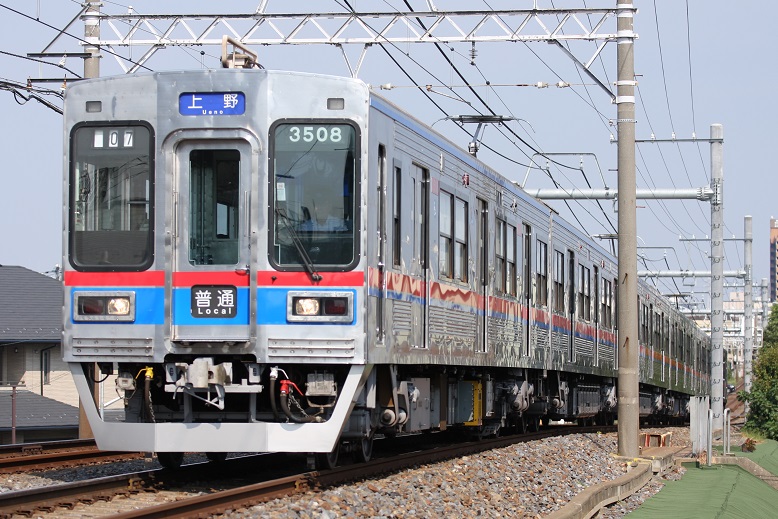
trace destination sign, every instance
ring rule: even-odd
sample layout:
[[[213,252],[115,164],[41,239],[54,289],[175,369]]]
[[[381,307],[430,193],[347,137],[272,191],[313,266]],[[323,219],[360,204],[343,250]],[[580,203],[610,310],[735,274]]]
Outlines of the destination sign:
[[[194,285],[191,290],[191,315],[196,318],[232,318],[236,316],[237,304],[237,290],[235,286],[207,285]]]
[[[198,92],[196,93],[184,93],[179,96],[179,113],[182,115],[195,116],[214,115],[241,115],[245,113],[245,94],[238,92]]]

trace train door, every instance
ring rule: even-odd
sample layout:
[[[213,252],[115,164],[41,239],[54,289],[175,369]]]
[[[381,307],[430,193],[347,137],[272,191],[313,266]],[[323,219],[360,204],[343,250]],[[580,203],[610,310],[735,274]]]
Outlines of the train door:
[[[194,140],[180,142],[175,151],[176,164],[174,198],[174,239],[172,285],[172,338],[176,341],[205,342],[217,337],[221,340],[249,341],[250,289],[249,208],[251,149],[247,142],[238,140]]]
[[[386,149],[384,145],[379,145],[378,156],[378,182],[377,191],[378,197],[377,260],[379,277],[378,281],[379,293],[377,298],[376,311],[376,331],[377,341],[379,345],[385,345],[385,326],[386,272],[386,238],[387,234],[386,217],[386,198],[387,166]]]
[[[567,287],[568,291],[568,304],[569,330],[568,353],[568,360],[575,363],[575,353],[576,317],[576,265],[575,254],[572,250],[568,250],[569,279]]]
[[[600,331],[601,327],[600,322],[600,276],[599,267],[595,265],[593,268],[593,274],[592,285],[594,289],[593,300],[593,308],[590,309],[592,320],[594,325],[593,346],[593,364],[595,367],[599,366],[600,340]]]
[[[488,299],[489,274],[488,263],[489,256],[488,251],[489,222],[488,213],[488,206],[486,201],[479,198],[477,201],[478,219],[476,242],[478,249],[476,256],[476,279],[479,303],[477,324],[477,352],[486,352],[487,347]]]
[[[411,182],[412,186],[412,248],[411,274],[415,281],[419,283],[420,303],[412,306],[413,346],[420,348],[428,347],[429,286],[428,252],[429,248],[429,170],[418,166],[414,164],[412,168]]]
[[[532,283],[533,279],[532,262],[532,229],[530,225],[523,224],[522,272],[523,280],[523,294],[524,308],[521,321],[523,342],[524,355],[529,357],[530,351],[530,319],[533,306],[533,296]]]

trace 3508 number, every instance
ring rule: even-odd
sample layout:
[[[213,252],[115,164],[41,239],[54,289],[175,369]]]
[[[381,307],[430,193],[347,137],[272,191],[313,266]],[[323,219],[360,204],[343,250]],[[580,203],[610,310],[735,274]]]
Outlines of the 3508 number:
[[[310,143],[315,140],[319,142],[339,142],[343,139],[342,132],[342,128],[337,126],[329,127],[320,126],[320,127],[305,126],[305,127],[292,126],[289,130],[289,140],[296,143],[301,141]]]

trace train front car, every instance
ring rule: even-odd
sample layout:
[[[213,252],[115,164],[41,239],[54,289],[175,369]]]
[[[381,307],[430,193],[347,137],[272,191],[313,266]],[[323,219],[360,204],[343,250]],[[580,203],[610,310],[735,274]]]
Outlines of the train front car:
[[[156,452],[165,466],[178,465],[184,452],[205,452],[219,458],[225,451],[322,453],[330,461],[340,438],[351,438],[364,458],[369,456],[371,427],[362,390],[370,372],[365,359],[364,286],[363,156],[368,100],[367,86],[356,80],[258,70],[225,70],[166,73],[88,80],[69,86],[65,104],[65,149],[64,252],[65,277],[64,350],[95,437],[101,449]],[[125,422],[104,421],[96,394],[114,394],[114,386],[125,403]]]

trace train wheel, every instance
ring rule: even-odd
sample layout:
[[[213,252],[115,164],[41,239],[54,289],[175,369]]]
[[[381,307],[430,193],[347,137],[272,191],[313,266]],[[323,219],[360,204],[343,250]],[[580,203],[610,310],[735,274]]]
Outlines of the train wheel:
[[[175,469],[180,468],[183,461],[183,452],[157,452],[157,458],[159,462],[164,468],[169,469]]]
[[[329,470],[334,468],[338,465],[338,461],[340,448],[340,442],[338,442],[330,453],[316,453],[316,468],[320,470]]]
[[[364,463],[370,461],[372,457],[373,447],[373,438],[371,435],[370,437],[362,438],[361,441],[357,442],[353,454],[353,458],[355,462],[360,463]]]
[[[210,462],[221,463],[225,461],[227,457],[228,453],[224,452],[208,452],[204,454]]]

